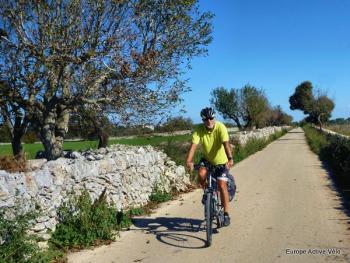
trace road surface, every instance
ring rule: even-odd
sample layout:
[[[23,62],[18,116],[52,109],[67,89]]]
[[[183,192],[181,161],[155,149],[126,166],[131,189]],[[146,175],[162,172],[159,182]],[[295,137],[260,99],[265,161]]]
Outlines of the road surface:
[[[238,191],[234,201],[230,204],[231,225],[220,229],[213,236],[213,245],[205,249],[205,234],[203,218],[203,208],[201,204],[201,190],[186,194],[176,200],[164,204],[150,217],[139,217],[130,231],[123,232],[120,239],[110,245],[70,254],[68,258],[69,262],[76,263],[89,262],[93,263],[146,262],[239,262],[264,262],[268,263],[279,262],[350,262],[350,220],[341,207],[341,201],[333,189],[327,174],[317,156],[310,151],[306,143],[303,130],[295,129],[269,145],[263,150],[251,156],[232,168],[236,181]]]

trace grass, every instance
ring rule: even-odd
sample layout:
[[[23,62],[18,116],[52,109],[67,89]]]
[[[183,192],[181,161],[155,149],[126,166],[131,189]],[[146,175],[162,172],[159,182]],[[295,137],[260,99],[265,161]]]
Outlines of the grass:
[[[178,142],[185,142],[190,140],[190,135],[178,135],[174,136],[157,136],[141,137],[126,139],[114,139],[109,141],[109,145],[115,144],[136,145],[142,146],[146,145],[159,146],[166,143],[170,140]],[[96,150],[99,141],[65,141],[64,144],[64,150],[74,150],[72,151],[86,150],[91,148]],[[41,143],[35,143],[31,144],[23,144],[24,150],[26,154],[27,159],[34,159],[37,151],[41,151],[45,149]],[[0,145],[0,155],[12,155],[12,149],[11,144]]]
[[[328,145],[327,136],[323,133],[316,129],[315,129],[308,125],[307,125],[303,127],[307,141],[309,145],[311,150],[315,153],[319,155],[320,155],[322,149],[323,149]]]

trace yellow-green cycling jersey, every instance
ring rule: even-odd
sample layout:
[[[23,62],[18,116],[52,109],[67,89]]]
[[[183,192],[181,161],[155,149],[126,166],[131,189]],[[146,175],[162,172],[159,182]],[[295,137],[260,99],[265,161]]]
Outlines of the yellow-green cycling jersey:
[[[223,142],[229,141],[228,131],[225,125],[218,121],[216,121],[214,127],[211,131],[206,128],[204,124],[201,124],[196,127],[192,136],[192,143],[197,144],[202,143],[204,158],[208,161],[213,165],[225,164],[228,160],[226,154],[223,144]]]

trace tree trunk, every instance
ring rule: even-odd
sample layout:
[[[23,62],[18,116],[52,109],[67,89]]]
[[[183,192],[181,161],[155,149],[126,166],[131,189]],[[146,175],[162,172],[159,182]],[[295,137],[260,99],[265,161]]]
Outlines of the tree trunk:
[[[23,134],[15,133],[11,140],[13,154],[16,159],[23,159],[24,157],[23,147],[21,143],[21,139]]]
[[[237,126],[240,131],[242,130],[242,125],[240,123],[239,118],[235,117],[231,118],[233,119]]]
[[[28,126],[28,121],[27,116],[23,118],[21,113],[17,107],[14,111],[16,116],[15,117],[13,125],[8,117],[7,120],[7,124],[10,129],[11,139],[12,151],[15,158],[19,160],[25,158],[24,154],[23,147],[21,143],[21,139],[25,133]]]
[[[99,140],[98,149],[102,148],[106,148],[108,145],[108,140],[109,136],[107,132],[106,132],[102,129],[98,129],[98,134]]]
[[[68,109],[63,111],[58,107],[56,112],[50,112],[46,114],[43,127],[42,126],[40,134],[41,136],[41,140],[44,146],[45,150],[45,157],[49,160],[54,160],[62,156],[63,149],[63,145],[64,137],[68,129],[69,115]]]

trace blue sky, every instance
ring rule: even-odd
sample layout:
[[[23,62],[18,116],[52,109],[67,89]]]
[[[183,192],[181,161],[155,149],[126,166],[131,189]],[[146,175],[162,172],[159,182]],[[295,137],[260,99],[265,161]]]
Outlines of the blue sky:
[[[319,88],[327,92],[328,96],[334,100],[336,105],[332,117],[350,117],[350,0],[273,0],[267,1],[251,0],[200,0],[200,7],[202,11],[212,11],[215,15],[214,21],[213,41],[209,46],[208,56],[196,58],[192,61],[192,69],[186,73],[192,91],[184,95],[184,104],[187,111],[185,117],[190,117],[196,122],[200,121],[199,110],[209,104],[211,90],[219,86],[229,89],[242,87],[248,83],[258,88],[263,88],[273,106],[279,105],[296,120],[301,120],[304,116],[301,112],[289,110],[288,98],[292,95],[297,85],[303,81],[308,80],[312,82],[315,88]]]

